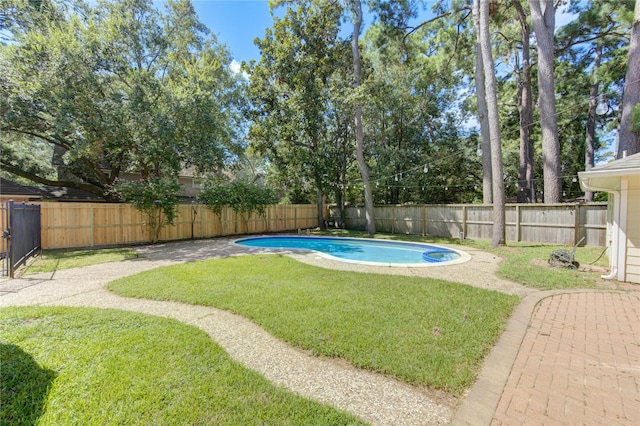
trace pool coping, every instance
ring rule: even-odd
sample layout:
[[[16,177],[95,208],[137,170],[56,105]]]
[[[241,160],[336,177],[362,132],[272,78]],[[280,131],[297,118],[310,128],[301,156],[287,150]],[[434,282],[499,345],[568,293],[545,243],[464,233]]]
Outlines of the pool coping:
[[[461,250],[435,244],[415,242],[405,242],[366,238],[348,237],[317,236],[287,235],[271,235],[263,234],[231,239],[228,244],[239,246],[252,251],[267,253],[312,253],[327,259],[349,264],[379,267],[408,268],[443,267],[465,263],[472,259],[471,255]],[[355,241],[374,242],[379,242],[387,244],[392,244],[418,246],[433,247],[455,252],[460,258],[441,262],[407,263],[392,263],[364,261],[340,258],[320,251],[304,248],[283,248],[261,247],[250,246],[239,244],[238,241],[250,239],[263,238],[292,238],[290,237],[308,239],[339,239]]]

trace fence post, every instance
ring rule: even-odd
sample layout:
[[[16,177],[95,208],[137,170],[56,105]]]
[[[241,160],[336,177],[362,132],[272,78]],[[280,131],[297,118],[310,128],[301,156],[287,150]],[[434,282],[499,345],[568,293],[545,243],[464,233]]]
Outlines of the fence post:
[[[94,248],[94,233],[95,235],[94,207],[92,203],[90,206],[90,233],[90,246]]]
[[[515,237],[516,242],[522,241],[521,240],[521,212],[520,207],[522,207],[518,204],[516,204],[515,209],[515,213],[516,219],[515,217],[516,222],[515,224],[516,228],[515,233],[516,231],[516,239]]]
[[[12,245],[13,231],[11,221],[11,216],[12,214],[14,201],[10,199],[7,205],[7,211],[8,213],[7,218],[8,240],[7,239],[8,245],[6,255],[8,259],[8,276],[13,279],[14,275],[15,268],[13,264],[13,243]]]
[[[395,206],[392,206],[392,216],[391,233],[394,234],[395,234]]]
[[[575,203],[577,204],[574,204],[574,216],[575,214],[574,221],[574,245],[578,244],[578,243],[580,239],[580,218],[581,214],[580,209],[580,204]]]
[[[200,204],[198,204],[198,213],[200,218],[199,222],[200,226],[199,237],[201,238],[205,238],[205,214],[203,213],[207,213],[207,216],[210,216],[210,213]]]
[[[467,234],[467,226],[466,222],[467,218],[467,210],[466,205],[463,205],[462,208],[462,239],[465,239]]]
[[[284,229],[286,228],[286,224],[288,219],[288,210],[287,208],[283,208],[283,219],[281,219],[281,223],[278,230],[280,232]]]
[[[9,266],[10,260],[9,253],[10,237],[9,214],[9,203],[4,203],[0,205],[0,215],[3,215],[0,219],[1,226],[0,231],[2,234],[0,238],[0,276],[9,276]]]

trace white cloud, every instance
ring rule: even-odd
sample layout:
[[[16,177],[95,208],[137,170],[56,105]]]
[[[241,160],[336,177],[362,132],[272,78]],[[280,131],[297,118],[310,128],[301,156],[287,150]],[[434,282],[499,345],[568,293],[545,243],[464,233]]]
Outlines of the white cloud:
[[[230,65],[230,70],[235,74],[241,74],[244,79],[247,80],[249,79],[249,75],[245,72],[241,70],[241,63],[234,59],[233,59]]]
[[[240,72],[241,66],[240,62],[234,59],[231,63],[230,66],[231,71],[237,74],[238,73]]]

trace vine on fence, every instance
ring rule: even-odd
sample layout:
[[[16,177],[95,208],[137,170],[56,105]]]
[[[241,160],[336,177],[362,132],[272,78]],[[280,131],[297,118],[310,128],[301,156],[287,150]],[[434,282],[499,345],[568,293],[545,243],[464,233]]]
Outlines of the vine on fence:
[[[220,216],[222,208],[226,206],[238,213],[247,227],[251,213],[257,213],[264,216],[267,206],[278,203],[278,199],[274,190],[256,185],[252,183],[240,180],[235,180],[231,182],[217,181],[208,180],[204,183],[203,188],[198,197],[209,209]]]
[[[164,178],[147,178],[137,181],[131,181],[117,180],[113,186],[113,190],[122,201],[132,203],[136,208],[147,216],[148,223],[151,233],[151,239],[154,244],[158,241],[161,229],[166,225],[173,224],[176,215],[178,204],[177,194],[180,188],[177,180]]]

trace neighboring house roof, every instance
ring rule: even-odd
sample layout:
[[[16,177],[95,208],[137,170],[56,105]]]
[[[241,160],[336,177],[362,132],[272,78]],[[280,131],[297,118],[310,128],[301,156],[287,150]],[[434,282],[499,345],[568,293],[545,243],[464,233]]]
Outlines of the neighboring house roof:
[[[40,187],[36,189],[41,193],[43,198],[50,200],[61,201],[80,201],[101,202],[105,202],[104,198],[92,193],[78,189],[63,187]]]
[[[11,196],[20,197],[26,197],[34,199],[42,199],[62,201],[105,201],[102,197],[82,190],[63,187],[43,187],[27,186],[21,185],[4,178],[0,177],[0,195],[4,198],[10,198]]]
[[[42,195],[33,188],[34,187],[24,186],[16,183],[1,177],[0,178],[0,194],[4,197],[17,196],[33,198],[40,198]]]
[[[578,173],[582,187],[586,190],[595,191],[605,191],[609,190],[616,191],[620,189],[620,178],[623,176],[635,175],[640,174],[640,152],[612,162],[597,166],[588,171]]]

